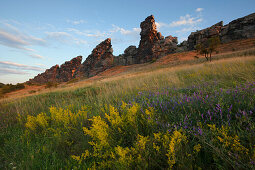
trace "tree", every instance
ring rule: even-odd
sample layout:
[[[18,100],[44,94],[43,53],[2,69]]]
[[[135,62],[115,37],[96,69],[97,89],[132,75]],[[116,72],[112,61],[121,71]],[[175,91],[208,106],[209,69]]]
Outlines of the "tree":
[[[215,52],[215,50],[218,46],[220,43],[220,39],[217,35],[217,37],[213,37],[208,39],[203,43],[197,44],[195,47],[195,48],[200,54],[204,54],[207,61],[209,61],[210,58],[210,62],[211,60],[211,55],[214,50]],[[209,54],[209,57],[208,56]]]
[[[206,48],[205,44],[200,44],[202,43],[198,44],[195,46],[195,48],[197,51],[199,53],[203,55],[204,54],[207,61],[208,61],[208,57],[209,51],[208,53],[208,48]]]
[[[211,60],[211,55],[214,50],[215,52],[215,49],[219,46],[220,42],[220,38],[217,36],[218,37],[213,37],[208,40],[208,44],[209,44],[208,50],[210,54],[210,62]]]

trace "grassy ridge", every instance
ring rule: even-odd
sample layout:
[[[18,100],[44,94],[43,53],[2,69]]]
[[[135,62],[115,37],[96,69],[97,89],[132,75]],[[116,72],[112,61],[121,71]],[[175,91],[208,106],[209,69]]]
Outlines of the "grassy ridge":
[[[141,72],[138,74],[131,74],[118,78],[110,78],[107,80],[95,82],[90,86],[66,90],[59,90],[54,92],[37,95],[16,100],[8,100],[0,102],[0,113],[1,141],[5,141],[1,145],[0,155],[3,167],[17,166],[23,168],[47,168],[74,167],[78,165],[71,157],[72,154],[81,155],[80,150],[91,149],[87,144],[88,139],[83,133],[82,127],[91,127],[87,120],[93,116],[99,115],[103,117],[110,104],[118,108],[122,101],[129,103],[135,102],[140,103],[138,107],[146,108],[141,101],[133,97],[142,92],[149,92],[154,93],[164,89],[177,89],[172,93],[176,95],[166,98],[162,97],[161,101],[167,101],[175,96],[186,95],[196,92],[196,88],[191,91],[191,87],[198,87],[202,87],[202,91],[209,94],[220,89],[232,89],[238,86],[246,83],[255,81],[255,60],[253,56],[247,58],[239,58],[223,61],[219,61],[197,65],[189,66],[182,66],[174,68],[167,68],[156,70],[149,72]],[[81,110],[83,106],[89,106],[92,110],[87,110],[87,119],[81,122],[82,126],[77,127],[74,122],[67,123],[69,126],[61,125],[57,125],[51,118],[52,113],[48,108],[52,106],[69,109],[72,113],[77,113]],[[67,135],[47,130],[39,130],[36,135],[26,124],[28,115],[36,117],[42,112],[47,113],[47,116],[40,116],[48,122],[44,129],[50,127],[53,129],[59,126]],[[53,134],[59,134],[58,143],[52,143]],[[159,106],[155,107],[155,115],[162,117]],[[89,166],[89,163],[93,162],[91,157],[89,162],[83,162],[84,167]],[[34,119],[34,127],[37,127],[40,120]],[[187,134],[180,132],[182,137],[191,138]],[[145,135],[143,131],[133,136],[134,139],[138,135]],[[70,147],[66,141],[77,143]],[[49,151],[55,146],[59,146],[58,150]],[[20,115],[21,122],[19,124],[16,117]],[[150,98],[146,95],[142,97],[147,101]],[[164,134],[166,129],[163,129],[161,135],[168,135]],[[164,121],[172,121],[171,119],[165,118]],[[153,125],[155,134],[158,130]],[[101,162],[102,158],[94,158]],[[246,95],[248,100],[253,97]],[[153,143],[153,138],[147,139]],[[70,132],[68,129],[77,129]],[[173,139],[170,134],[167,138]],[[60,150],[66,151],[63,154]],[[47,161],[46,165],[42,160]],[[66,148],[61,148],[61,146],[66,146]],[[47,151],[42,152],[43,148]],[[146,132],[147,136],[151,135]],[[25,144],[28,139],[29,143]],[[58,109],[57,113],[61,112]],[[226,167],[230,166],[227,163]],[[74,140],[70,141],[72,137]]]

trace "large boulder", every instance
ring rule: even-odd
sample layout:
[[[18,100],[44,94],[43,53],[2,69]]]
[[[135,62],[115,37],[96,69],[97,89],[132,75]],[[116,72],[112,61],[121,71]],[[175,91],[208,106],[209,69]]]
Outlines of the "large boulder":
[[[113,51],[110,38],[108,38],[95,47],[92,52],[86,59],[84,62],[75,73],[75,77],[90,77],[94,76],[103,71],[113,66],[113,59],[114,61]]]

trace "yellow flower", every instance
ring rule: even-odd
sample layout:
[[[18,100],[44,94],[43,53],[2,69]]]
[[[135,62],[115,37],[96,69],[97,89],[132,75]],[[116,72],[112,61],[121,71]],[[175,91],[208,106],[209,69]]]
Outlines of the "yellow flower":
[[[202,145],[198,144],[196,145],[195,145],[193,149],[194,149],[194,153],[196,153],[200,152],[201,146]]]
[[[176,162],[176,153],[180,148],[181,150],[181,143],[187,143],[187,137],[183,134],[180,133],[182,132],[175,130],[177,131],[174,131],[171,137],[171,140],[169,146],[168,153],[166,154],[168,157],[168,162],[171,169]]]
[[[145,137],[141,135],[138,134],[138,142],[137,143],[139,148],[143,150],[145,150],[146,144],[149,140],[148,138],[150,137]]]

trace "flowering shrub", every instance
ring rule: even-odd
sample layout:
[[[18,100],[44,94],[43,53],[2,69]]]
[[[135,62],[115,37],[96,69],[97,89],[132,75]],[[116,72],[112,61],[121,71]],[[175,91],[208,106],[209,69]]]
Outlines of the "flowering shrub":
[[[49,114],[41,113],[36,116],[27,115],[27,119],[25,121],[26,132],[24,136],[27,139],[28,143],[31,137],[36,137],[40,138],[45,137],[50,138],[50,144],[47,145],[48,148],[45,148],[46,144],[42,150],[45,151],[55,150],[62,154],[69,154],[74,151],[71,149],[81,142],[82,142],[83,138],[79,137],[82,135],[82,127],[86,125],[88,113],[90,113],[90,107],[83,106],[80,110],[76,112],[72,111],[72,106],[68,106],[66,109],[53,107],[49,107]],[[22,120],[20,117],[19,119],[21,122]]]

